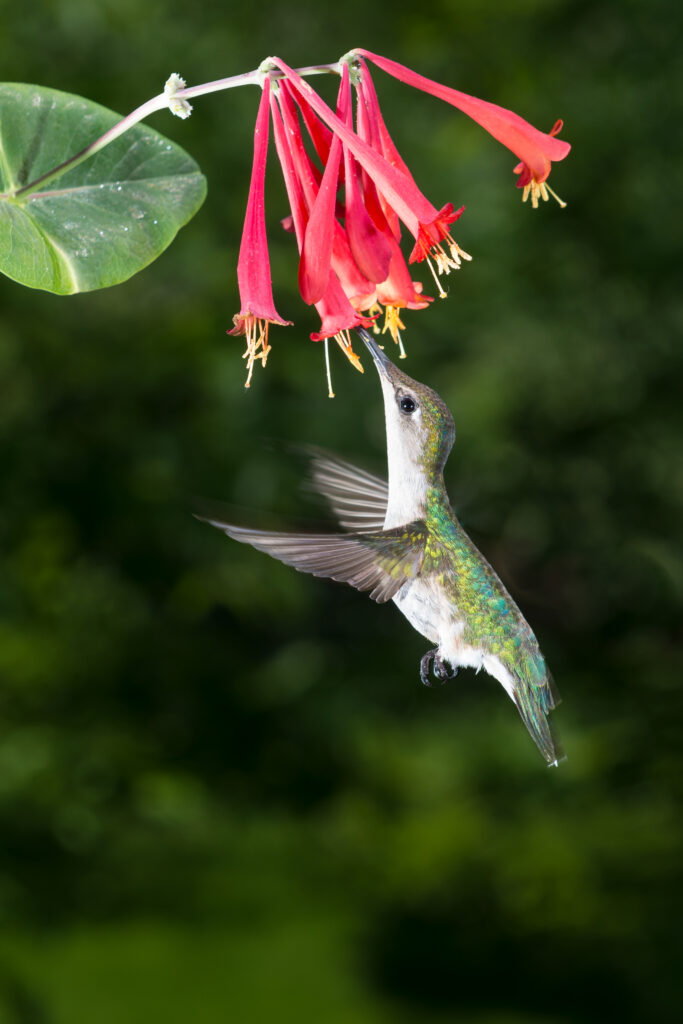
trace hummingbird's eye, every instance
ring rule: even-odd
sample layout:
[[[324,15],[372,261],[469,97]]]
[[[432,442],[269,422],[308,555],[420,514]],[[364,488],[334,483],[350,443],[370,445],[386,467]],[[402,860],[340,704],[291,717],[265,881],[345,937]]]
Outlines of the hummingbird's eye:
[[[418,406],[412,397],[406,395],[401,398],[399,402],[399,409],[405,414],[412,414]]]

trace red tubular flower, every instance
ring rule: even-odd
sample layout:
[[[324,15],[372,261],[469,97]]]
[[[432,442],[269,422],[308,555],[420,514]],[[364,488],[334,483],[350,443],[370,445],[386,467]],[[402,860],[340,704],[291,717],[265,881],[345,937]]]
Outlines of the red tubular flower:
[[[314,206],[317,190],[313,172],[298,132],[298,126],[286,90],[279,86],[276,99],[271,97],[271,111],[275,141],[292,213],[292,222],[300,253],[303,248],[310,221],[310,209]],[[332,245],[332,270],[329,274],[324,293],[314,304],[321,317],[321,330],[310,335],[314,342],[334,336],[345,354],[356,368],[363,372],[363,368],[352,348],[349,331],[356,326],[372,327],[372,318],[362,317],[352,305],[334,269],[334,263],[345,258],[340,236],[341,228],[337,223],[338,231],[334,230]],[[366,283],[355,268],[354,287],[365,288]],[[330,382],[328,391],[333,394]]]
[[[320,300],[326,290],[331,270],[331,264],[334,235],[336,195],[342,152],[341,141],[335,136],[332,142],[322,179],[306,225],[299,266],[299,289],[305,303],[311,305]]]
[[[330,264],[353,308],[357,310],[368,308],[376,298],[375,284],[384,279],[388,272],[391,253],[366,209],[364,195],[358,181],[358,166],[344,146],[344,163],[339,168],[338,181],[342,181],[342,169],[346,189],[345,202],[336,202],[333,209],[331,190],[321,197],[322,183],[316,187],[316,168],[310,162],[300,139],[293,103],[297,106],[318,154],[321,128],[329,132],[303,97],[294,91],[286,81],[280,85],[283,121],[289,140],[289,144],[300,170],[299,175],[311,214],[305,230],[303,258],[323,265],[327,274]],[[337,114],[348,124],[351,116],[349,72],[347,67],[342,72]],[[324,172],[333,182],[337,176],[336,158],[331,145],[327,151],[329,160]],[[321,217],[316,224],[316,212],[325,212],[324,223]],[[283,227],[290,228],[289,218],[284,218]],[[331,255],[328,246],[330,233],[332,237]],[[345,220],[344,228],[337,218]],[[332,159],[335,165],[330,169],[329,163]],[[311,249],[310,255],[306,252],[308,245]]]
[[[345,190],[345,206],[344,210],[345,226],[351,252],[356,264],[361,272],[369,281],[380,283],[387,277],[392,254],[386,222],[383,217],[381,226],[374,221],[366,208],[364,191],[359,176],[360,169],[348,146],[344,148]],[[338,112],[349,128],[352,123],[351,98],[348,65],[344,65],[342,73],[341,100]]]
[[[304,123],[311,139],[317,155],[320,160],[323,167],[326,166],[333,138],[333,134],[327,126],[317,117],[308,104],[302,102],[299,107]]]
[[[400,221],[396,213],[378,191],[373,180],[365,171],[361,170],[365,203],[368,212],[378,225],[387,225],[397,242],[401,239]],[[364,74],[356,84],[357,101],[356,106],[356,130],[358,135],[375,149],[381,152],[381,145],[376,120],[372,118],[365,96],[365,84],[370,75]]]
[[[264,213],[264,188],[270,117],[292,212],[281,224],[295,234],[299,255],[299,288],[304,301],[315,306],[321,317],[321,328],[310,335],[313,340],[324,340],[329,381],[328,339],[333,336],[352,363],[362,371],[348,332],[355,327],[371,327],[378,333],[377,318],[384,312],[383,333],[389,330],[404,356],[401,334],[403,309],[424,309],[433,299],[422,294],[422,284],[412,281],[409,266],[400,249],[401,221],[416,239],[408,262],[427,261],[441,297],[447,295],[438,279],[472,258],[451,238],[451,226],[465,210],[448,203],[438,210],[421,192],[396,147],[384,122],[366,58],[396,78],[446,101],[467,114],[517,155],[518,185],[534,207],[554,193],[546,183],[553,161],[564,159],[571,147],[556,137],[563,125],[559,120],[549,134],[543,134],[513,112],[435,82],[387,58],[359,48],[327,68],[341,73],[336,111],[331,110],[304,79],[277,56],[262,64],[263,90],[256,121],[251,182],[239,254],[238,273],[241,309],[229,334],[247,336],[247,387],[257,359],[265,365],[270,348],[268,334],[270,323],[289,324],[274,310]],[[355,131],[351,97],[351,83],[356,89]],[[304,145],[302,126],[311,138]],[[277,70],[277,82],[269,76]]]
[[[332,253],[336,226],[336,198],[342,155],[342,142],[336,134],[332,139],[324,165],[324,171],[310,211],[310,216],[306,227],[299,268],[299,285],[302,298],[309,305],[321,299],[326,290],[332,264]],[[348,65],[342,71],[338,100],[338,112],[342,112],[349,86],[349,76]],[[315,116],[306,103],[300,103],[300,109],[307,110],[306,122],[309,132],[314,131],[313,125]]]
[[[279,316],[274,306],[264,212],[264,195],[265,173],[269,131],[269,105],[270,83],[266,76],[264,83],[255,126],[253,163],[249,194],[238,261],[238,278],[241,306],[241,311],[233,318],[235,327],[226,333],[233,335],[247,335],[247,348],[243,357],[247,359],[247,378],[245,386],[249,388],[255,360],[260,360],[264,367],[271,347],[268,341],[269,323],[276,323],[284,326],[292,324]]]
[[[430,224],[438,212],[420,191],[412,180],[400,170],[393,166],[345,124],[298,74],[279,58],[273,56],[272,63],[283,72],[288,82],[309,104],[318,115],[351,152],[366,172],[374,179],[382,193],[401,219],[417,238],[420,223]]]
[[[464,93],[429,79],[396,62],[363,49],[356,49],[350,56],[364,56],[383,70],[407,84],[429,93],[455,106],[487,130],[490,134],[514,153],[520,161],[514,171],[520,175],[517,185],[524,189],[523,200],[531,194],[532,206],[538,206],[538,197],[548,200],[548,194],[553,195],[561,205],[565,205],[546,184],[552,161],[564,160],[571,148],[568,143],[554,137],[563,127],[560,120],[548,134],[541,132],[515,113],[507,109]]]
[[[281,59],[273,56],[271,63],[285,74],[287,88],[297,92],[299,101],[305,101],[342,142],[345,149],[353,155],[365,172],[366,178],[373,180],[382,199],[382,208],[397,214],[414,236],[417,242],[431,239],[431,249],[420,243],[414,250],[412,260],[428,259],[430,268],[436,280],[436,272],[430,258],[434,256],[438,273],[449,273],[451,269],[458,269],[462,258],[471,258],[453,241],[446,226],[456,218],[446,216],[454,208],[450,205],[438,211],[421,192],[410,175],[403,170],[404,165],[392,144],[389,149],[388,133],[384,127],[385,143],[395,162],[389,162],[374,146],[354,132],[344,119],[335,114],[302,78]],[[370,100],[368,133],[374,136],[373,141],[381,138],[381,132],[377,123],[378,111],[373,111]],[[450,259],[441,243],[446,241],[451,251]],[[447,294],[439,284],[439,295],[444,298]],[[380,227],[376,218],[375,225]]]
[[[383,118],[375,88],[365,61],[360,58],[359,63],[360,69],[359,96],[362,100],[369,122],[369,129],[372,134],[375,148],[394,166],[398,167],[406,176],[412,180],[412,174],[400,155],[389,133]]]
[[[454,241],[449,232],[449,225],[462,215],[464,207],[453,213],[453,204],[448,204],[439,211],[433,209],[432,218],[427,222],[419,222],[415,243],[409,262],[419,262],[426,260],[434,278],[441,298],[446,297],[446,293],[439,281],[437,276],[460,268],[463,259],[470,260],[470,256]],[[405,176],[413,180],[407,167],[397,150],[383,120],[374,86],[366,62],[360,59],[360,71],[358,117],[358,132],[371,140],[391,165],[400,168]],[[379,206],[393,229],[394,238],[399,239],[400,235],[395,222],[395,214],[380,197]],[[372,200],[373,182],[367,182],[369,208],[375,209]],[[446,242],[449,252],[443,247]]]
[[[286,82],[278,86],[277,100],[279,105],[272,103],[275,136],[289,198],[293,213],[292,224],[300,251],[309,243],[313,247],[317,237],[311,227],[313,214],[320,197],[315,168],[311,163],[301,138],[293,100]],[[319,265],[317,271],[326,275],[325,287],[329,286],[330,268],[342,284],[343,290],[352,308],[347,311],[350,318],[355,310],[365,308],[365,298],[374,295],[375,285],[364,277],[353,261],[345,232],[334,216],[328,193],[327,223],[324,229],[325,248],[330,234],[332,239],[331,252],[323,260],[318,255]],[[299,101],[299,109],[305,108],[305,102]],[[347,326],[360,326],[354,322]]]

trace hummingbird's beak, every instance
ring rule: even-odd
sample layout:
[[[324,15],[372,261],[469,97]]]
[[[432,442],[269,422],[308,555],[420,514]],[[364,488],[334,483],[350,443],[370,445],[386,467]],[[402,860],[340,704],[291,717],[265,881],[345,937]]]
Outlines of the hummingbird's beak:
[[[394,365],[388,357],[371,336],[364,328],[357,328],[358,333],[364,342],[370,353],[381,377],[389,378],[391,372],[390,368],[394,370]]]

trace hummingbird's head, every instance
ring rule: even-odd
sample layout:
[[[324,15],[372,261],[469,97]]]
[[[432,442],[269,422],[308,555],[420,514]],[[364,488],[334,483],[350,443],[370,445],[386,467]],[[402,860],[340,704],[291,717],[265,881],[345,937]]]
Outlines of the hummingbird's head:
[[[404,476],[412,475],[411,468],[429,480],[442,471],[455,439],[455,426],[451,413],[439,395],[429,387],[410,378],[396,367],[368,333],[360,328],[359,333],[370,352],[378,372],[383,390],[391,487],[392,465]]]

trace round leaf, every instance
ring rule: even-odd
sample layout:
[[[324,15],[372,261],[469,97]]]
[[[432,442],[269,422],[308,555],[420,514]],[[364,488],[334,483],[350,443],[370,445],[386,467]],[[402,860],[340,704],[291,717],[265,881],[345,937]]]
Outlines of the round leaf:
[[[55,90],[26,84],[0,84],[0,271],[21,284],[65,295],[119,284],[153,261],[170,243],[178,231],[197,211],[206,195],[206,182],[195,161],[179,147],[145,125],[136,125],[105,148],[23,198],[14,193],[79,152],[122,119],[115,113],[83,98]]]

